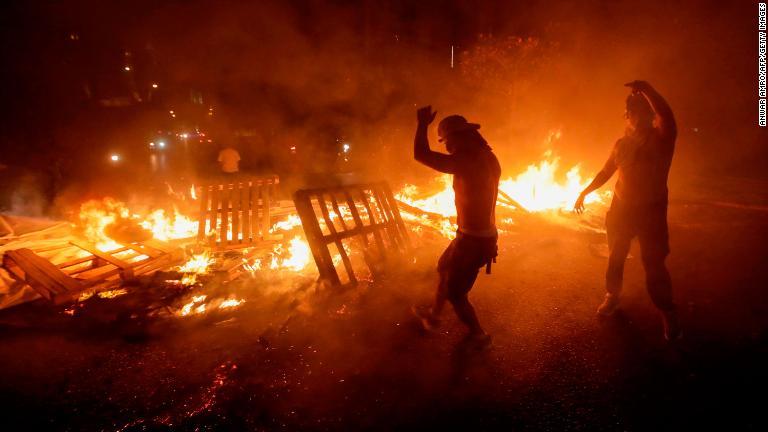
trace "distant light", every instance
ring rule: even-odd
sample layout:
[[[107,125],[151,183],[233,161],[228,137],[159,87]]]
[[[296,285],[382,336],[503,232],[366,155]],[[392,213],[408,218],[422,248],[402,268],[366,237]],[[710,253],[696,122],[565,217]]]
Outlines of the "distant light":
[[[171,114],[174,114],[174,110],[169,110],[170,115]]]
[[[158,88],[158,84],[156,83],[154,83],[150,86],[152,86],[152,88],[156,89]]]
[[[165,148],[166,143],[163,141],[159,141],[158,144],[159,147],[161,148]]]
[[[187,133],[183,133],[179,136],[181,136],[181,138],[186,139],[188,138],[188,134]]]
[[[151,147],[155,147],[155,143],[154,142],[150,142],[149,145]]]
[[[171,114],[171,117],[174,118],[177,116],[175,114]]]
[[[110,156],[110,160],[114,162],[118,162],[120,160],[120,156],[117,154],[113,154]]]
[[[345,143],[344,145],[343,143],[343,150],[346,154],[349,151],[350,147],[350,145]]]
[[[131,67],[129,66],[125,66],[124,69],[126,71],[130,71],[131,69]]]

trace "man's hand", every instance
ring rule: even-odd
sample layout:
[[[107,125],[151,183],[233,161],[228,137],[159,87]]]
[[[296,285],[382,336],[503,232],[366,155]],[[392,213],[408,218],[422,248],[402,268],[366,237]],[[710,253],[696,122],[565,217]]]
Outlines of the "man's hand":
[[[651,85],[646,81],[639,80],[635,80],[624,85],[631,88],[633,93],[643,93],[647,91],[647,90],[651,88]]]
[[[582,214],[584,211],[584,204],[585,194],[582,192],[577,199],[574,205],[573,210],[578,214]]]
[[[417,118],[419,125],[427,126],[433,122],[437,113],[432,111],[431,105],[417,109]]]

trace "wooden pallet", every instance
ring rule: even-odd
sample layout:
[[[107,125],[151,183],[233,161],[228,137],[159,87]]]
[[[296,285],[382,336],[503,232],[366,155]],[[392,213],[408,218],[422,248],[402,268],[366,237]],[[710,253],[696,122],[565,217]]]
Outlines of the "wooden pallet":
[[[183,258],[181,251],[155,241],[126,245],[108,252],[99,251],[95,246],[75,240],[34,250],[26,248],[5,251],[3,258],[3,266],[18,280],[29,285],[44,298],[57,304],[74,300],[84,291],[89,290],[98,291],[112,287],[141,275],[175,264]],[[68,255],[81,257],[55,264],[46,259],[41,255],[66,248],[75,249]]]
[[[229,249],[250,247],[259,241],[271,239],[269,232],[270,226],[270,203],[274,200],[276,189],[280,179],[276,176],[269,177],[236,179],[231,183],[216,183],[202,186],[199,194],[200,202],[198,241],[209,243],[215,249]]]
[[[352,240],[362,252],[365,263],[374,275],[383,263],[395,256],[401,257],[413,249],[395,199],[387,182],[370,183],[336,187],[300,190],[294,194],[294,202],[302,224],[321,278],[337,286],[358,283],[348,252],[345,247]],[[342,282],[333,260],[329,247],[333,247],[341,257],[340,262],[346,271],[346,282]]]

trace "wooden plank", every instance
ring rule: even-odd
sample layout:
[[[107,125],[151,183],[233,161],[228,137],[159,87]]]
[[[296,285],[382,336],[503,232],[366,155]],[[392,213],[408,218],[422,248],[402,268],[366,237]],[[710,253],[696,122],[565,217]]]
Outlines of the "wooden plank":
[[[30,251],[30,261],[34,264],[35,268],[41,271],[56,284],[49,287],[55,290],[59,294],[67,292],[79,292],[84,288],[74,280],[62,272],[51,263],[43,258],[36,255]]]
[[[338,202],[334,193],[331,193],[330,195],[332,207],[335,213],[339,219],[341,223],[343,230],[345,231],[349,230],[349,227],[348,227],[338,204]]]
[[[341,283],[333,265],[331,256],[326,245],[322,239],[323,235],[314,211],[311,200],[312,195],[306,191],[298,190],[294,195],[294,202],[306,234],[309,245],[319,271],[321,279],[326,280],[335,285],[340,285]]]
[[[221,203],[221,245],[227,245],[232,243],[232,209],[231,205],[232,197],[232,185],[227,183],[222,186]]]
[[[232,204],[232,235],[234,244],[240,244],[244,241],[241,235],[240,220],[240,216],[242,211],[241,192],[240,194],[241,182],[237,180],[233,185],[231,196]]]
[[[343,194],[346,199],[348,207],[349,207],[356,225],[356,228],[346,232],[349,233],[354,231],[362,236],[366,236],[367,232],[364,224],[358,210],[351,193],[349,190],[344,190]],[[386,260],[387,256],[386,248],[383,240],[377,230],[374,229],[370,231],[373,234],[377,249],[382,260]]]
[[[122,260],[118,259],[107,253],[102,252],[90,245],[85,244],[76,240],[72,240],[71,243],[76,246],[109,263],[119,268],[122,272],[123,279],[128,279],[133,277],[133,270],[130,264]]]
[[[405,244],[408,250],[412,250],[413,248],[408,231],[403,221],[398,208],[396,199],[395,198],[388,183],[382,182],[382,187],[389,206],[395,219],[396,224],[400,231],[402,236],[405,241]]]
[[[151,257],[158,257],[167,253],[143,244],[126,244],[126,248],[134,251],[139,254],[144,255]],[[114,254],[116,252],[110,252],[110,254]]]
[[[374,214],[372,211],[368,201],[368,196],[364,192],[363,188],[357,188],[357,192],[361,195],[361,200],[368,215],[371,225],[377,225],[378,223]],[[382,246],[382,250],[386,248],[385,244],[379,230],[374,230],[373,233],[375,238],[377,242],[381,242]]]
[[[261,187],[262,201],[261,199],[262,222],[262,239],[264,240],[268,239],[269,235],[270,221],[270,211],[271,185],[269,184],[263,184]]]
[[[381,200],[381,196],[376,187],[370,188],[371,195],[366,194],[366,203],[369,197],[372,199],[375,209],[378,212],[383,224],[385,225],[384,230],[393,246],[399,249],[401,248],[400,239],[395,227],[393,225],[394,221],[388,213]]]
[[[242,184],[240,191],[241,195],[241,202],[243,214],[242,217],[242,235],[244,243],[249,243],[253,241],[253,237],[251,233],[251,204],[250,185],[250,181],[247,181]]]
[[[50,262],[36,255],[29,249],[22,248],[16,251],[18,253],[17,258],[21,258],[28,266],[24,268],[28,281],[34,280],[42,284],[48,289],[60,294],[65,291],[78,292],[82,290],[83,286],[67,276]]]
[[[258,202],[261,198],[261,188],[255,179],[251,184],[251,213],[253,216],[253,237],[254,241],[261,239],[263,217],[261,215],[261,207]],[[269,226],[264,230],[269,231]]]
[[[210,195],[209,191],[210,185],[204,185],[199,189],[201,189],[200,198],[200,207],[198,219],[199,224],[198,229],[198,240],[201,241],[205,239],[206,233],[206,222],[208,218],[209,210],[209,201]]]
[[[397,225],[393,211],[386,198],[383,190],[379,187],[375,187],[371,190],[374,195],[377,205],[385,215],[387,228],[386,226],[385,230],[390,233],[396,245],[403,251],[407,251],[407,246]]]
[[[210,223],[211,223],[210,230],[214,234],[211,240],[211,244],[215,245],[220,237],[220,232],[221,230],[219,220],[220,192],[220,185],[214,184],[211,191],[212,196],[211,201],[211,205],[209,213]]]
[[[322,194],[318,197],[322,214],[330,232],[330,238],[332,238],[338,249],[342,259],[343,263],[348,275],[349,279],[352,284],[356,284],[357,280],[354,273],[351,262],[343,246],[342,240],[339,236],[329,214],[324,196]]]

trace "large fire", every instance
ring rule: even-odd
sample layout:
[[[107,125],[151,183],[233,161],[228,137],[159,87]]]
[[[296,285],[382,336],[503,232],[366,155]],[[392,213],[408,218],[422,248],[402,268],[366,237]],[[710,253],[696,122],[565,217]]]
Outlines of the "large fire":
[[[145,235],[163,241],[191,238],[197,234],[198,222],[185,216],[175,209],[173,215],[167,215],[164,209],[158,209],[143,215],[131,212],[126,204],[111,197],[107,197],[101,200],[90,200],[81,205],[78,217],[85,237],[101,251],[109,251],[119,248],[120,244],[113,239],[107,231],[120,223],[135,225],[146,230]]]
[[[530,164],[525,171],[515,176],[503,176],[499,184],[500,197],[498,204],[505,207],[518,207],[527,212],[537,212],[570,210],[583,189],[591,182],[592,178],[582,179],[579,165],[574,165],[562,176],[559,157],[554,156],[552,151],[547,151],[538,163]],[[447,238],[454,238],[456,229],[455,218],[455,198],[450,175],[446,174],[435,179],[439,186],[437,192],[425,195],[417,186],[407,185],[395,196],[398,200],[421,211],[416,212],[403,209],[403,217],[407,220],[434,228]],[[585,204],[602,202],[603,198],[600,194],[591,194],[585,199]],[[559,131],[549,133],[547,143],[560,138]]]
[[[85,202],[80,209],[79,220],[84,236],[100,250],[107,251],[118,249],[127,241],[117,235],[131,236],[187,244],[194,242],[198,231],[198,222],[176,210],[157,209],[144,213],[133,212],[125,203],[110,198]],[[500,195],[498,206],[538,213],[570,209],[580,193],[592,179],[581,179],[578,164],[560,173],[560,159],[547,151],[542,160],[529,166],[520,174],[503,177],[499,185]],[[309,245],[303,235],[295,230],[302,225],[297,214],[288,214],[273,223],[269,233],[279,239],[269,249],[261,250],[255,255],[245,251],[240,266],[246,273],[254,276],[263,272],[286,272],[290,274],[308,273],[315,270],[311,267],[312,257]],[[420,232],[425,226],[433,228],[446,238],[452,238],[456,231],[454,192],[449,174],[434,179],[438,185],[436,193],[426,194],[414,185],[407,185],[395,195],[401,203],[402,215],[414,232]],[[206,314],[213,311],[240,307],[246,300],[237,295],[231,294],[223,296],[200,292],[205,289],[204,276],[219,268],[219,261],[228,259],[226,253],[216,253],[209,250],[189,256],[188,261],[176,269],[182,274],[181,285],[192,290],[185,301],[176,308],[175,316],[188,316]],[[338,210],[347,222],[352,223],[350,209],[342,202]],[[587,204],[602,201],[601,195],[594,194],[587,198]],[[334,264],[339,265],[342,258],[338,252],[332,254]],[[500,218],[500,224],[511,224],[513,220],[506,215]],[[109,298],[125,294],[125,289],[111,292]],[[340,221],[334,211],[329,215],[334,224]],[[343,247],[349,256],[353,255],[346,242]],[[195,185],[190,188],[190,196],[195,199]],[[550,141],[559,137],[559,133],[548,137]]]

